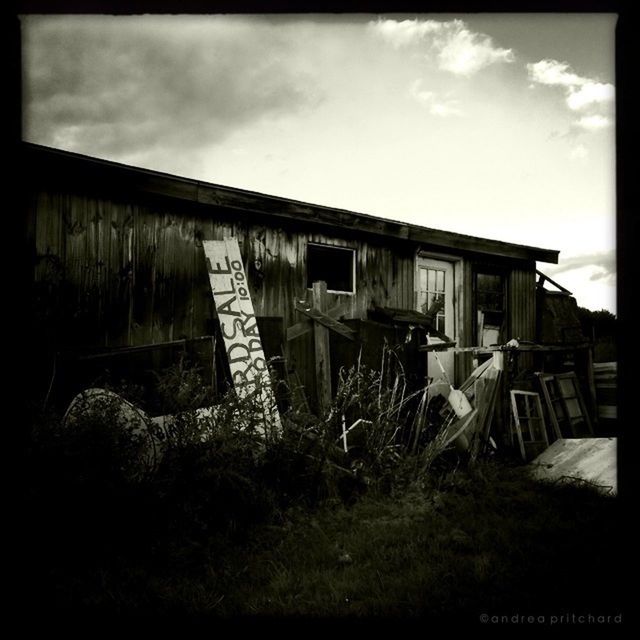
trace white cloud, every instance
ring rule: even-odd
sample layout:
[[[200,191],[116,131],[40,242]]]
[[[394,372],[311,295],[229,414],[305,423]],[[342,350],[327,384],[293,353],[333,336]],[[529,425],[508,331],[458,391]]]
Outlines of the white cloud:
[[[435,95],[432,91],[426,91],[422,89],[422,80],[418,79],[411,85],[410,92],[411,96],[419,102],[423,104],[429,104],[434,99]]]
[[[530,63],[526,65],[530,82],[551,86],[559,86],[564,89],[566,105],[572,111],[580,111],[587,113],[573,123],[573,131],[569,133],[574,135],[578,129],[591,132],[600,130],[612,126],[613,106],[615,98],[615,86],[610,83],[604,83],[576,74],[568,63],[549,59],[543,59],[536,63]],[[570,153],[571,159],[583,159],[587,156],[576,147]]]
[[[369,23],[370,28],[396,49],[416,44],[422,41],[426,36],[435,32],[441,31],[443,23],[432,20],[408,20],[398,21],[391,19],[381,19]]]
[[[512,50],[495,47],[490,36],[470,31],[462,20],[445,21],[425,20],[377,20],[368,24],[374,33],[382,38],[396,49],[404,47],[427,47],[428,58],[434,53],[439,69],[458,75],[469,76],[492,64],[502,62],[512,62],[515,58]]]
[[[415,100],[428,109],[430,114],[441,117],[458,116],[462,116],[463,112],[459,107],[459,101],[455,99],[439,97],[436,93],[422,89],[422,80],[418,79],[411,85],[410,94]]]
[[[613,249],[603,252],[597,252],[564,257],[561,254],[559,264],[555,265],[544,265],[544,273],[555,279],[559,274],[585,268],[589,268],[593,273],[590,277],[591,280],[606,278],[611,279],[615,278],[616,272],[616,251]]]
[[[572,87],[586,83],[588,79],[580,77],[571,70],[568,63],[549,59],[544,59],[536,63],[529,63],[526,65],[529,75],[530,80],[541,84],[550,85],[556,85]]]
[[[315,76],[290,55],[294,44],[282,38],[276,27],[263,26],[258,38],[250,23],[218,16],[148,16],[27,16],[24,23],[24,138],[29,141],[126,162],[140,157],[141,150],[150,157],[192,157],[207,147],[227,138],[232,132],[265,118],[276,118],[314,108],[322,98]]]
[[[511,62],[515,59],[511,49],[494,48],[491,37],[471,32],[465,28],[458,28],[443,39],[443,43],[437,56],[440,68],[458,75],[469,76],[492,64],[500,62]]]
[[[434,102],[430,107],[430,114],[442,117],[457,116],[462,116],[463,112],[457,106],[457,101],[451,101],[447,102],[438,103]]]
[[[583,145],[580,144],[571,149],[569,153],[569,158],[573,160],[584,161],[588,156],[588,152],[587,148]]]
[[[579,89],[571,88],[569,95],[567,97],[567,104],[571,110],[580,110],[595,103],[599,103],[612,102],[615,97],[615,89],[613,85],[609,83],[589,82],[582,84]]]
[[[574,123],[579,127],[589,131],[594,131],[606,128],[612,125],[612,121],[608,117],[598,114],[588,116],[584,116]]]

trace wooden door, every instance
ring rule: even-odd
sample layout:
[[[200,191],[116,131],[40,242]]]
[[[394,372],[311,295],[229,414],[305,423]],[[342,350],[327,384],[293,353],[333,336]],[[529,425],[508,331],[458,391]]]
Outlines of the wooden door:
[[[417,258],[417,310],[425,313],[437,299],[444,298],[443,308],[438,312],[435,322],[435,329],[447,335],[450,339],[454,339],[455,331],[454,298],[454,272],[453,263],[444,260],[422,257]],[[446,372],[449,381],[453,384],[454,378],[454,353],[450,351],[440,351],[437,356]],[[433,353],[428,353],[428,376],[436,380],[444,377]],[[439,338],[431,337],[430,340],[434,342],[440,342]]]

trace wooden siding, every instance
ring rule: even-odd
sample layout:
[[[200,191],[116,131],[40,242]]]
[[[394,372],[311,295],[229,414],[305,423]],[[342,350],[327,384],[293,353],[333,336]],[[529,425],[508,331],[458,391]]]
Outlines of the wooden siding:
[[[28,214],[33,246],[33,332],[46,350],[63,350],[70,347],[110,347],[145,345],[215,333],[215,312],[207,276],[202,242],[232,236],[238,238],[257,316],[282,319],[283,329],[303,319],[294,309],[294,299],[312,299],[306,285],[306,249],[309,242],[352,248],[356,251],[356,294],[328,294],[330,307],[339,302],[348,302],[347,319],[366,319],[368,310],[374,305],[414,309],[415,256],[420,247],[412,242],[336,228],[334,233],[318,227],[211,205],[206,207],[183,201],[132,194],[88,195],[79,184],[76,193],[42,189],[31,194]],[[509,310],[509,337],[535,340],[535,263],[514,262],[506,266]],[[455,261],[456,336],[460,346],[471,346],[473,319],[472,275],[475,262],[468,256],[448,256]],[[304,386],[313,387],[313,339],[309,333],[286,344],[287,359],[297,368]],[[456,359],[456,384],[465,379],[472,369],[471,354],[457,354]],[[261,261],[261,272],[254,267],[256,259]]]
[[[153,194],[162,200],[175,199],[186,205],[195,203],[242,212],[250,212],[254,217],[265,216],[271,219],[268,224],[289,226],[296,223],[313,224],[329,235],[339,229],[340,233],[353,232],[361,236],[374,235],[387,242],[408,241],[415,246],[420,245],[427,251],[483,254],[489,258],[500,256],[504,258],[558,263],[558,251],[525,246],[418,226],[369,215],[292,200],[203,182],[124,165],[32,144],[24,143],[22,147],[22,161],[27,175],[34,176],[38,185],[48,184],[52,190],[63,188],[73,191],[80,185],[84,188],[106,189],[106,193],[124,193]]]
[[[346,239],[317,232],[302,233],[278,227],[250,224],[223,210],[207,218],[175,209],[157,209],[145,204],[105,200],[79,195],[39,193],[35,203],[35,279],[37,292],[55,296],[57,311],[65,315],[61,340],[106,346],[148,344],[202,335],[213,313],[201,241],[233,236],[238,239],[247,269],[257,316],[283,316],[287,326],[298,321],[293,299],[307,299],[309,292],[306,287],[306,248],[308,242],[355,248],[356,252],[356,294],[329,294],[330,305],[342,300],[349,304],[348,318],[364,318],[372,304],[411,308],[413,304],[413,251],[407,246],[404,252],[379,242]],[[255,270],[254,262],[259,259],[262,264],[262,275]]]
[[[234,236],[239,240],[257,316],[283,317],[284,328],[303,319],[294,309],[294,299],[311,299],[306,286],[306,249],[308,241],[356,249],[356,294],[329,294],[330,307],[342,300],[348,303],[347,317],[364,319],[370,306],[413,307],[414,249],[406,243],[401,247],[385,244],[383,239],[347,239],[314,231],[305,231],[254,223],[222,208],[204,215],[175,203],[163,206],[141,201],[108,199],[78,194],[40,192],[34,196],[31,209],[34,232],[34,315],[37,327],[47,327],[47,342],[57,350],[73,347],[110,347],[152,344],[213,333],[215,313],[207,277],[202,241]],[[287,355],[302,373],[313,354],[310,334],[290,342]],[[261,274],[253,266],[257,258],[262,262]],[[311,384],[311,379],[304,379],[302,384]]]
[[[468,260],[463,260],[456,270],[456,279],[459,275],[456,287],[458,298],[458,346],[465,347],[473,346],[473,324],[474,320],[473,307],[473,293],[472,284],[473,270],[472,263]],[[471,373],[473,369],[473,354],[464,352],[455,354],[455,382],[458,387]]]
[[[529,341],[535,341],[536,327],[535,323],[536,285],[535,263],[528,268],[512,267],[507,285],[508,290],[507,294],[509,315],[509,338],[518,338]]]
[[[509,321],[508,328],[509,334],[507,339],[515,338],[527,341],[536,341],[536,283],[535,262],[527,269],[513,267],[510,273],[507,285],[507,296]],[[522,353],[519,359],[519,366],[521,370],[534,368],[534,359],[532,354]]]

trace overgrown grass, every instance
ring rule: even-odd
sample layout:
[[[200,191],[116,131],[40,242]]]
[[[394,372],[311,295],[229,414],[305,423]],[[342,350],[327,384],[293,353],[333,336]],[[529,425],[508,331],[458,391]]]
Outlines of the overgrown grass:
[[[616,585],[611,583],[614,575],[616,518],[615,504],[588,491],[568,488],[540,487],[520,473],[488,466],[483,472],[454,474],[437,488],[408,490],[400,499],[379,498],[363,500],[350,509],[326,509],[311,519],[303,516],[295,520],[291,530],[275,548],[262,548],[256,558],[262,561],[262,588],[243,593],[240,599],[231,595],[228,612],[337,617],[344,616],[453,616],[527,609],[540,612],[564,606],[574,610],[594,610],[615,602]]]
[[[326,503],[314,512],[302,507],[288,509],[278,521],[255,526],[248,537],[237,539],[212,535],[201,540],[175,539],[144,557],[118,558],[111,564],[60,579],[57,585],[58,606],[82,606],[86,611],[153,615],[178,614],[219,617],[304,617],[339,618],[440,617],[475,623],[480,614],[593,612],[617,614],[622,590],[618,583],[620,515],[616,500],[598,495],[588,488],[537,484],[521,471],[486,463],[469,472],[449,473],[430,486],[414,486],[398,497],[366,496],[350,508],[338,502]]]
[[[277,437],[261,437],[255,405],[230,393],[218,410],[203,417],[195,411],[201,399],[187,387],[199,387],[198,376],[170,371],[161,386],[177,417],[160,433],[162,455],[151,472],[131,473],[140,459],[140,436],[121,424],[123,412],[104,406],[70,425],[49,419],[34,429],[26,476],[27,490],[26,544],[31,550],[24,572],[31,580],[33,605],[50,610],[162,615],[171,614],[223,617],[384,617],[465,616],[472,621],[481,613],[537,612],[557,609],[614,611],[618,592],[614,569],[620,558],[617,540],[621,527],[618,502],[584,487],[543,485],[530,479],[524,469],[486,461],[468,469],[461,468],[456,454],[433,456],[434,430],[424,392],[406,394],[401,371],[393,369],[390,356],[381,373],[358,368],[345,375],[334,405],[324,420],[299,414],[283,416],[283,432]],[[341,445],[342,427],[359,417],[367,419],[367,428],[346,453]]]

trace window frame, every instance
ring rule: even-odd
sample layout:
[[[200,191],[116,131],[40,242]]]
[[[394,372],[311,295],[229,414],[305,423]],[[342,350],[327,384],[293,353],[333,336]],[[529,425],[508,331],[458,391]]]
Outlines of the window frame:
[[[453,310],[447,310],[446,297],[449,292],[447,289],[447,267],[442,268],[432,263],[428,264],[418,265],[418,299],[422,293],[426,293],[426,301],[422,308],[418,309],[421,313],[426,314],[429,308],[429,296],[442,297],[443,305],[437,313],[434,319],[434,328],[444,334],[446,334],[446,323],[449,312],[453,313]],[[429,271],[435,272],[435,281],[433,290],[429,290]],[[421,279],[422,271],[426,271],[425,289],[423,290],[421,283]],[[442,274],[442,290],[438,290],[438,274]],[[451,264],[442,260],[443,264],[449,265]],[[441,319],[443,327],[439,326]]]
[[[332,249],[338,251],[346,251],[351,252],[351,269],[352,291],[348,291],[332,289],[327,286],[327,293],[355,296],[356,294],[357,281],[356,274],[356,248],[352,247],[335,245],[311,241],[308,241],[307,244],[305,268],[305,282],[308,283],[309,277],[309,247],[320,247],[324,249]],[[313,289],[307,285],[307,290]]]
[[[478,276],[483,275],[500,276],[502,283],[502,313],[503,315],[500,336],[500,340],[504,340],[509,333],[509,327],[510,317],[508,287],[509,278],[508,270],[500,267],[487,264],[477,263],[473,265],[472,274],[472,340],[474,346],[480,346],[481,336],[478,335],[478,329],[477,314],[479,309],[478,304]]]

